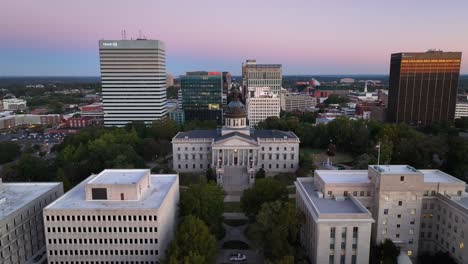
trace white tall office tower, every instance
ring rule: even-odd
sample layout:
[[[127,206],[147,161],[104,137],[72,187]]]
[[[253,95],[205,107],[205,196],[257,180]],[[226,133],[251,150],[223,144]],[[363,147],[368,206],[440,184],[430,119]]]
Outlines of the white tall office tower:
[[[105,126],[123,126],[132,121],[142,121],[146,123],[150,123],[155,120],[165,117],[167,112],[166,105],[167,98],[166,93],[166,77],[165,54],[165,46],[163,42],[156,40],[103,40],[99,41],[101,78],[104,116],[104,122]]]
[[[249,87],[246,101],[249,124],[251,128],[255,127],[259,122],[263,121],[269,117],[280,117],[281,105],[281,101],[279,95],[271,91],[271,87]]]

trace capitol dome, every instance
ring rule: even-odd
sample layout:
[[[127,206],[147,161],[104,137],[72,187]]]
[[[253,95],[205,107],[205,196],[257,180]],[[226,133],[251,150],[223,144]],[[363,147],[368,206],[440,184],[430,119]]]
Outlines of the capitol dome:
[[[235,89],[232,93],[232,99],[230,103],[227,106],[225,113],[225,117],[228,118],[246,118],[247,116],[245,107],[239,99],[239,92]]]

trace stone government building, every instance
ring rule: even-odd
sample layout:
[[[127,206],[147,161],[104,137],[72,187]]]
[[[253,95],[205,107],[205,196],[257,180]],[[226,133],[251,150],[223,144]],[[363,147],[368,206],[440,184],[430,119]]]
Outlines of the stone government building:
[[[257,130],[249,128],[247,121],[247,117],[244,105],[240,102],[237,96],[233,96],[233,100],[228,104],[225,114],[225,124],[221,129],[211,130],[196,130],[185,132],[180,132],[172,139],[173,153],[173,169],[180,173],[204,173],[208,168],[212,168],[216,171],[217,181],[226,191],[241,191],[253,184],[256,172],[262,167],[265,171],[267,176],[272,176],[279,173],[293,173],[298,169],[299,157],[299,139],[294,133],[276,130]]]

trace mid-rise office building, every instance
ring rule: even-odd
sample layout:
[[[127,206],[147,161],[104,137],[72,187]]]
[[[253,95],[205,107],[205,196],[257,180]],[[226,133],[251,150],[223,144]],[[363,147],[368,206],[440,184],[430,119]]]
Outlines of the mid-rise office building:
[[[468,117],[468,96],[466,95],[460,95],[462,96],[458,96],[458,99],[456,103],[455,112],[455,118],[458,119],[456,118]]]
[[[270,87],[248,87],[249,92],[246,101],[247,111],[247,115],[249,122],[249,126],[252,128],[256,126],[259,122],[263,121],[269,117],[280,117],[281,106],[281,102],[280,95],[276,94],[271,91]]]
[[[455,109],[461,61],[461,52],[427,51],[429,52],[411,53],[400,53],[392,54],[391,57],[388,104],[388,120],[391,122],[404,122],[412,125],[423,126],[429,125],[435,122],[454,121]]]
[[[242,74],[243,92],[244,98],[247,98],[248,88],[263,87],[270,87],[271,92],[279,96],[281,91],[282,83],[282,68],[281,64],[257,64],[255,60],[248,60],[242,64]]]
[[[223,78],[223,105],[225,106],[227,103],[227,97],[230,91],[232,83],[232,77],[231,73],[227,72],[222,72]]]
[[[281,97],[281,108],[283,111],[290,112],[299,111],[303,112],[306,111],[310,111],[315,107],[317,103],[317,99],[314,97],[307,94],[301,93],[283,93]]]
[[[167,87],[175,86],[174,85],[174,79],[172,75],[171,74],[167,74],[166,77],[166,83]]]
[[[63,188],[61,183],[2,183],[0,178],[0,263],[4,264],[31,263],[33,259],[42,254],[45,250],[44,227],[42,209],[63,194]],[[38,257],[39,260],[45,259]]]
[[[105,126],[122,126],[134,121],[140,121],[148,124],[158,119],[165,117],[167,113],[166,106],[166,77],[165,46],[163,42],[156,40],[142,40],[103,40],[99,41],[100,62],[104,119]]]
[[[185,121],[204,120],[209,120],[216,121],[220,126],[222,123],[223,113],[222,109],[223,99],[223,81],[221,72],[189,72],[184,76],[181,77],[181,87],[182,105],[185,115]]]
[[[14,98],[11,98],[7,99],[3,99],[2,104],[3,102],[3,110],[6,111],[16,111],[20,110],[21,111],[26,109],[27,108],[27,104],[26,100]]]
[[[93,263],[97,264],[114,263],[154,264],[159,262],[164,256],[166,250],[174,235],[177,222],[177,206],[179,199],[178,175],[151,175],[149,169],[107,169],[96,175],[91,176],[44,209],[44,218],[48,258],[49,264],[73,263]]]
[[[468,196],[465,191],[466,183],[438,170],[417,170],[409,166],[401,165],[375,165],[366,170],[333,171],[315,170],[315,178],[300,178],[296,181],[297,199],[296,204],[306,215],[306,222],[301,233],[301,240],[306,248],[312,263],[368,263],[370,244],[379,244],[386,239],[390,240],[415,262],[418,254],[433,253],[438,251],[447,252],[459,263],[466,263],[468,259],[468,251],[463,247],[467,242],[466,234],[468,230]],[[341,251],[339,241],[329,239],[345,228],[356,232],[355,239],[342,241]],[[354,251],[347,251],[350,246]]]

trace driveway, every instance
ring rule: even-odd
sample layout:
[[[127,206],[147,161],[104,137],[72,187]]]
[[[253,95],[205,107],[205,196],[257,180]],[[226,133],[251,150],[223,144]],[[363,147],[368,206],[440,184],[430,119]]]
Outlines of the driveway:
[[[252,248],[248,250],[232,249],[222,249],[223,243],[229,241],[241,241],[247,244],[252,245],[248,239],[245,235],[245,229],[248,227],[245,225],[235,227],[224,224],[223,225],[226,231],[226,235],[222,240],[218,241],[218,251],[216,263],[220,264],[251,263],[260,263],[260,264],[264,262],[263,256],[258,252]],[[241,262],[233,262],[229,261],[230,254],[236,254],[238,253],[245,254],[247,258],[247,261]],[[247,219],[243,213],[225,213],[224,215],[225,219],[235,220],[240,219]]]

